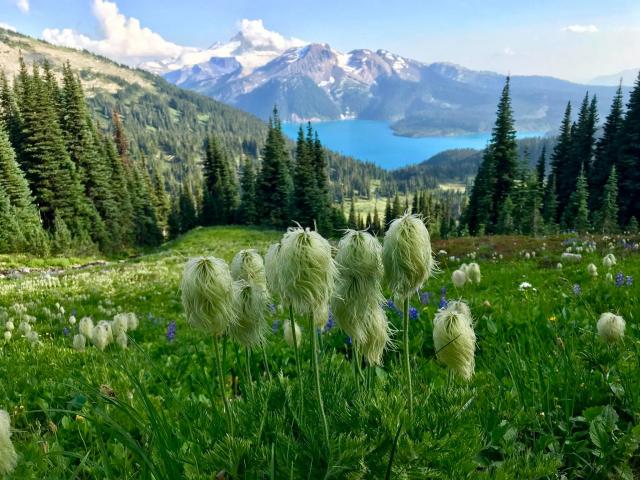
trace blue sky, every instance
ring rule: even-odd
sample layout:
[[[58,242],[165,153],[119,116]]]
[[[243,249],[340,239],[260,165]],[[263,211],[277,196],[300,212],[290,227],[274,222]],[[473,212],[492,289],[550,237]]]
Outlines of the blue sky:
[[[582,82],[600,74],[616,73],[621,70],[640,67],[640,0],[634,0],[535,0],[526,2],[498,0],[386,0],[325,0],[321,1],[249,0],[219,1],[191,0],[169,1],[137,0],[133,1],[117,0],[112,4],[107,0],[0,0],[0,21],[30,35],[41,37],[46,29],[70,29],[65,36],[49,37],[70,43],[83,34],[85,42],[105,40],[105,12],[120,12],[126,22],[137,19],[142,27],[158,35],[151,38],[157,43],[163,40],[172,45],[206,48],[215,41],[224,41],[236,32],[242,19],[261,19],[268,30],[307,41],[324,42],[341,51],[357,48],[382,48],[422,61],[450,61],[475,69],[486,69],[517,74],[550,74]],[[126,39],[119,38],[117,46],[107,45],[111,54],[126,62],[128,49]],[[140,43],[133,31],[131,43]]]

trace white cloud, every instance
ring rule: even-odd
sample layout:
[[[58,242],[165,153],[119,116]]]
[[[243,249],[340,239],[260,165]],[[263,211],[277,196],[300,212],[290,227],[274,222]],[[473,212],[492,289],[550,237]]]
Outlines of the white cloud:
[[[516,53],[511,47],[507,47],[503,49],[503,54],[507,56],[512,56],[516,55]]]
[[[4,22],[0,22],[0,28],[1,28],[12,31],[17,31],[16,27]]]
[[[24,13],[28,13],[30,9],[30,7],[29,0],[17,0],[16,4],[18,8],[19,9]]]
[[[591,24],[587,25],[573,24],[575,25],[569,25],[561,30],[566,31],[573,33],[596,33],[599,31],[596,25]]]
[[[170,57],[176,57],[188,50],[196,50],[188,47],[184,47],[168,41],[146,27],[142,27],[139,20],[132,17],[128,18],[119,11],[116,3],[105,0],[94,0],[93,12],[99,24],[104,39],[96,40],[71,29],[45,28],[42,33],[43,38],[51,43],[79,49],[86,49],[131,65],[136,65],[142,61]]]

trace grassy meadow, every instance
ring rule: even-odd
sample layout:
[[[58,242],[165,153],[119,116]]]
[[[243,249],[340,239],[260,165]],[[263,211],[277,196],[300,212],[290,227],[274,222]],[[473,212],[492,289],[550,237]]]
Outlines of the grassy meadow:
[[[226,395],[232,399],[226,415],[219,396],[212,339],[187,326],[178,289],[184,263],[190,256],[213,255],[229,261],[242,248],[256,248],[261,254],[281,236],[278,232],[235,227],[197,229],[153,251],[125,259],[106,259],[106,264],[74,268],[100,259],[0,257],[0,326],[13,322],[12,338],[0,341],[0,407],[10,413],[18,464],[11,478],[20,479],[179,479],[408,479],[441,478],[553,479],[558,478],[631,479],[640,477],[640,291],[640,254],[636,239],[560,237],[534,239],[526,237],[464,238],[433,242],[440,271],[411,299],[410,346],[415,404],[413,417],[406,412],[401,354],[401,313],[391,301],[386,310],[398,348],[385,353],[383,367],[356,368],[349,339],[337,326],[326,325],[320,339],[320,378],[331,439],[327,449],[315,401],[308,331],[303,328],[301,392],[293,352],[283,338],[284,308],[276,303],[268,316],[270,333],[265,351],[246,352],[229,339],[223,340],[222,357]],[[435,357],[432,320],[443,300],[463,299],[471,308],[477,340],[475,376],[467,383],[448,371]],[[72,348],[80,319],[107,320],[126,312],[134,312],[140,325],[129,333],[127,349],[114,343],[102,351],[88,342],[83,352]],[[597,336],[596,323],[601,313],[611,311],[626,319],[625,341],[609,346]],[[478,262],[483,275],[480,284],[454,288],[450,273],[470,260]],[[618,259],[609,279],[601,258],[612,252]],[[561,260],[561,253],[568,247],[583,254],[579,262]],[[587,272],[589,262],[598,266],[596,278]],[[37,336],[20,329],[24,321]]]

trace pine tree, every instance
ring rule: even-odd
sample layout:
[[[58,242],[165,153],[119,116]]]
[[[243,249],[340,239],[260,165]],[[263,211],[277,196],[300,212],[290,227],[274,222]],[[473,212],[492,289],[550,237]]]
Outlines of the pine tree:
[[[574,128],[572,128],[570,158],[570,162],[565,168],[565,173],[567,177],[567,186],[572,192],[575,185],[576,179],[581,169],[584,169],[585,177],[589,177],[595,146],[595,134],[597,119],[597,104],[595,95],[590,102],[588,92],[584,98],[578,116],[578,120]]]
[[[203,220],[204,225],[230,224],[234,219],[238,204],[238,191],[235,177],[235,173],[225,150],[213,135],[207,141],[205,160],[203,165],[204,187]]]
[[[495,182],[495,178],[494,174],[495,168],[491,150],[488,146],[485,151],[471,190],[470,197],[465,214],[464,222],[467,226],[468,230],[471,235],[478,235],[486,229],[490,222],[493,205],[493,191]],[[503,206],[500,206],[501,211]]]
[[[400,199],[398,194],[397,191],[394,197],[392,211],[393,219],[400,217],[404,213],[402,208]]]
[[[619,85],[613,100],[609,114],[606,119],[603,129],[603,133],[597,143],[594,162],[588,178],[589,182],[590,200],[591,211],[596,211],[602,208],[603,190],[609,178],[612,166],[617,163],[617,159],[621,145],[621,136],[623,123],[624,119],[623,114],[623,98],[621,85]]]
[[[358,217],[355,208],[355,200],[353,196],[352,196],[350,204],[350,208],[347,223],[349,228],[354,229],[358,229]]]
[[[301,126],[298,132],[296,146],[295,161],[293,183],[293,196],[292,211],[294,220],[304,227],[314,228],[314,222],[317,222],[316,213],[317,204],[320,200],[316,175],[313,163],[314,149],[313,140],[309,131],[307,139]]]
[[[115,143],[109,137],[102,137],[102,154],[110,168],[110,181],[112,190],[117,199],[118,206],[117,225],[118,232],[116,238],[120,240],[121,247],[132,245],[135,241],[135,237],[133,213],[133,208],[129,178],[130,173],[124,163],[123,159],[117,152]]]
[[[179,197],[180,227],[180,231],[184,233],[196,227],[197,225],[197,214],[193,197],[188,185],[184,182]]]
[[[22,134],[21,136],[22,122],[21,117],[15,97],[9,85],[4,71],[0,71],[0,123],[3,123],[7,131],[9,139],[19,159],[20,153],[19,149],[22,143]]]
[[[257,194],[260,217],[266,223],[276,227],[285,227],[289,224],[290,218],[291,197],[293,188],[291,174],[289,155],[281,127],[278,111],[275,107],[269,123],[268,133],[263,152],[262,164],[257,183]]]
[[[622,129],[621,148],[617,168],[619,175],[619,196],[620,218],[622,226],[628,224],[632,217],[640,218],[640,72],[630,96]]]
[[[12,253],[21,251],[22,247],[26,242],[22,232],[20,224],[15,213],[15,209],[10,205],[9,197],[5,191],[1,183],[0,185],[0,253]]]
[[[590,227],[589,221],[588,194],[587,183],[584,168],[580,171],[575,187],[570,197],[568,206],[564,211],[562,224],[565,229],[573,229],[581,233],[587,232]]]
[[[384,216],[384,227],[383,231],[386,231],[391,222],[394,219],[392,206],[391,205],[391,201],[390,197],[386,197],[386,202]]]
[[[604,187],[602,206],[595,216],[596,220],[596,227],[603,233],[616,233],[618,230],[618,216],[619,212],[618,207],[618,181],[615,164],[611,168],[609,177]]]
[[[252,162],[250,159],[246,159],[243,167],[241,181],[241,198],[239,212],[240,221],[245,224],[250,225],[254,225],[258,223],[258,217],[256,200],[256,177]]]
[[[372,233],[377,236],[378,235],[383,231],[380,220],[379,214],[377,209],[377,205],[378,204],[374,205],[374,210],[372,222]]]
[[[571,103],[569,102],[566,107],[557,142],[551,157],[552,173],[555,180],[556,188],[555,193],[558,207],[554,221],[556,221],[560,218],[565,205],[567,205],[569,197],[575,183],[576,174],[569,170],[569,166],[571,159],[572,137],[571,126]]]
[[[546,176],[546,146],[544,144],[539,158],[536,167],[537,180],[540,187],[543,187],[545,182]]]
[[[313,143],[311,140],[311,123],[308,124],[307,139],[308,151],[311,159],[311,163],[317,185],[315,191],[316,198],[314,206],[314,217],[316,220],[319,231],[325,234],[331,231],[333,227],[329,213],[331,205],[331,199],[329,189],[329,174],[325,151],[316,130],[313,136]]]
[[[153,197],[150,178],[145,166],[132,163],[130,174],[128,180],[128,187],[132,195],[131,195],[133,211],[134,236],[136,245],[149,246],[155,246],[160,244],[164,238],[158,222],[156,208]],[[195,218],[195,210],[193,214]]]
[[[545,187],[542,210],[543,219],[549,230],[553,231],[556,224],[557,212],[557,207],[556,184],[555,175],[551,174]]]

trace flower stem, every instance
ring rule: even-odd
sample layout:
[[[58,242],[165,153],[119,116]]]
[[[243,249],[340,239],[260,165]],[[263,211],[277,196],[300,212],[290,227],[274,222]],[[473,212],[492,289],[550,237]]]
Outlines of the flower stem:
[[[289,307],[289,318],[293,339],[294,353],[296,365],[297,374],[299,381],[299,387],[300,411],[299,413],[301,417],[303,413],[304,399],[304,390],[302,374],[299,352],[298,347],[298,343],[293,312],[291,305]]]
[[[270,381],[272,378],[269,366],[269,364],[266,352],[266,346],[264,345],[263,344],[261,348],[262,352],[264,365],[267,376]]]
[[[219,340],[216,336],[214,339],[214,347],[216,362],[217,369],[218,371],[220,392],[223,402],[225,411],[228,421],[231,435],[233,435],[233,420],[232,420],[230,407],[225,391],[224,378],[224,374],[222,368],[219,345]]]
[[[315,330],[313,315],[309,315],[309,327],[312,338],[312,361],[314,372],[316,393],[318,405],[322,420],[327,450],[329,453],[330,446],[328,425],[321,391],[318,355],[318,342],[316,328]]]
[[[408,404],[410,417],[413,417],[413,394],[410,363],[409,346],[409,299],[408,297],[403,300],[403,348],[404,366],[406,381]]]

